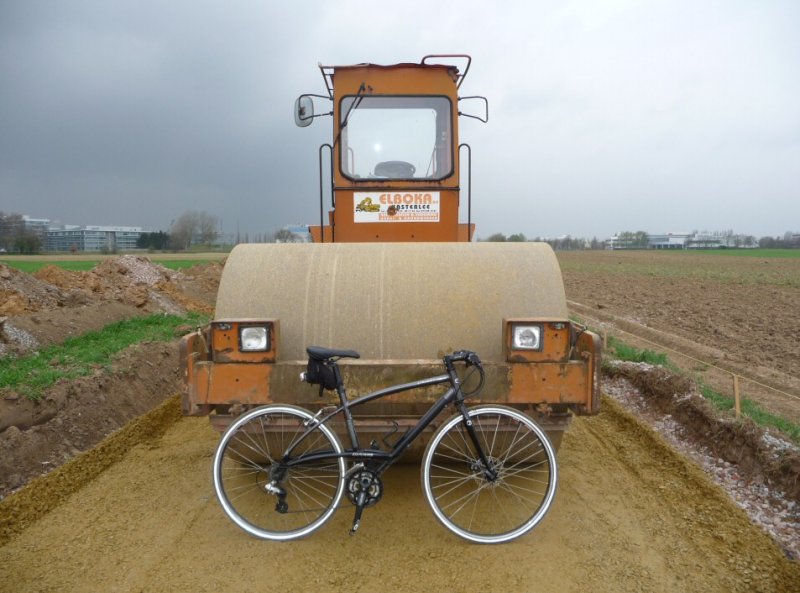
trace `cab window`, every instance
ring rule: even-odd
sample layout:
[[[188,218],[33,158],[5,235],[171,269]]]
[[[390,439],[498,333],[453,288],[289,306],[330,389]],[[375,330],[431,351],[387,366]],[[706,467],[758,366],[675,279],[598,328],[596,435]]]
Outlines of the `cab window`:
[[[440,180],[452,174],[452,117],[450,99],[442,96],[368,96],[359,98],[348,96],[343,98],[340,107],[341,122],[347,117],[346,126],[342,130],[340,144],[342,172],[345,176],[354,179],[393,179]]]

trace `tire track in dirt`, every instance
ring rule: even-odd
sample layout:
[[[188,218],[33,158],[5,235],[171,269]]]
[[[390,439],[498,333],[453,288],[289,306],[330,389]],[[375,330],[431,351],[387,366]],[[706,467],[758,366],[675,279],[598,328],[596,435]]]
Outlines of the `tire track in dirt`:
[[[20,592],[246,591],[268,588],[296,591],[512,591],[579,591],[608,592],[643,591],[735,591],[792,592],[800,580],[800,566],[785,559],[778,547],[693,466],[613,402],[606,401],[598,418],[578,418],[566,435],[559,456],[561,480],[553,509],[540,526],[523,539],[501,546],[480,546],[461,541],[438,525],[423,499],[417,466],[395,467],[386,474],[384,500],[367,511],[357,537],[346,536],[353,508],[343,507],[329,524],[305,540],[280,544],[258,541],[244,534],[225,517],[213,495],[210,468],[217,437],[204,418],[182,418],[160,438],[151,438],[132,447],[126,456],[0,549],[0,590]]]

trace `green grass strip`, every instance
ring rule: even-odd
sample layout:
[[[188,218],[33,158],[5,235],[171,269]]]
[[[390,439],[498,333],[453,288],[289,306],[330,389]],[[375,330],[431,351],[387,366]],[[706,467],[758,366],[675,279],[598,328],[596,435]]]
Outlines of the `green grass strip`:
[[[771,427],[780,430],[796,443],[800,445],[800,425],[780,416],[775,415],[762,409],[759,405],[746,397],[741,397],[740,402],[742,414],[750,418],[758,425],[764,427]],[[700,390],[704,397],[717,409],[723,411],[733,411],[735,404],[734,399],[718,392],[706,385],[699,383]]]
[[[73,271],[88,271],[92,269],[102,261],[100,260],[61,260],[39,261],[27,261],[10,259],[0,259],[0,262],[26,273],[32,274],[44,267],[49,265],[53,265],[66,270]],[[181,260],[150,258],[150,261],[162,265],[167,268],[173,270],[179,270],[189,268],[198,265],[210,263],[212,260],[193,259]]]
[[[48,265],[54,265],[60,268],[71,271],[88,271],[95,267],[99,263],[99,260],[49,261],[31,261],[9,260],[2,260],[2,262],[9,266],[29,274],[33,273]]]
[[[742,414],[748,417],[761,427],[774,428],[780,430],[796,443],[800,445],[800,424],[791,421],[781,416],[775,415],[765,410],[752,400],[742,396],[740,402]],[[686,374],[669,361],[666,354],[644,349],[638,349],[628,345],[615,337],[609,337],[609,346],[613,351],[613,357],[619,360],[634,362],[641,362],[665,367],[675,372]],[[734,410],[734,398],[721,394],[695,378],[703,396],[717,410],[726,412]]]
[[[680,253],[735,257],[768,258],[800,258],[800,249],[768,248],[730,248],[726,249],[709,249],[687,250],[681,250]]]
[[[182,325],[197,325],[207,322],[207,317],[194,313],[184,316],[158,314],[128,319],[111,324],[101,329],[68,339],[61,344],[45,348],[31,355],[20,357],[7,357],[0,359],[0,389],[8,388],[32,400],[38,400],[45,390],[61,379],[73,379],[93,373],[95,369],[109,366],[114,355],[135,343],[153,341],[168,341],[176,337],[175,330]]]
[[[647,349],[638,349],[627,344],[618,339],[610,336],[608,340],[608,344],[614,351],[615,356],[618,360],[641,363],[646,363],[659,366],[670,366],[666,354],[657,352]]]
[[[196,259],[182,260],[168,260],[170,259],[160,260],[157,258],[152,258],[151,262],[160,264],[169,269],[176,270],[186,269],[197,265],[201,265],[211,263],[213,260],[200,260]]]

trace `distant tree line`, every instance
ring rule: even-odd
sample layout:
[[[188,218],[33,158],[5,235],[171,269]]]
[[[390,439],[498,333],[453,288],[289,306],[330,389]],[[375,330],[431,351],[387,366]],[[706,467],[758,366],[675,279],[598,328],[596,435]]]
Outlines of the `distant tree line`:
[[[644,231],[622,231],[617,236],[617,243],[620,248],[633,249],[645,249],[649,247],[650,238],[648,233]]]
[[[800,248],[800,233],[786,232],[783,237],[770,237],[766,236],[759,238],[758,243],[759,247],[764,248]]]
[[[687,247],[701,247],[707,242],[708,247],[739,248],[759,247],[764,248],[800,248],[800,233],[788,231],[781,237],[762,237],[757,240],[754,236],[737,234],[730,230],[718,232],[692,231],[695,238],[687,242]],[[555,250],[600,250],[608,248],[607,241],[594,237],[590,239],[568,236],[557,238],[550,238],[538,237],[529,240],[540,242],[546,242]],[[650,235],[644,231],[624,231],[617,234],[615,244],[617,248],[632,249],[645,249],[650,248]],[[502,233],[496,233],[484,239],[477,240],[488,242],[513,242],[528,241],[524,234],[520,233],[507,236]]]
[[[4,213],[0,210],[0,249],[5,251],[26,254],[38,253],[42,247],[42,241],[40,236],[30,229],[26,228],[22,215],[14,213]]]
[[[595,237],[591,239],[572,237],[568,235],[567,236],[558,238],[551,238],[535,237],[532,241],[548,243],[554,250],[601,250],[605,248],[605,242],[600,240]],[[523,233],[513,234],[507,237],[502,233],[496,233],[485,239],[479,239],[479,241],[492,242],[522,242],[529,241]]]
[[[218,235],[217,229],[219,222],[217,218],[203,211],[187,211],[172,223],[169,235],[170,239],[170,245],[173,249],[180,250],[188,249],[193,245],[203,245],[210,246],[216,239]]]
[[[194,245],[210,246],[220,238],[218,218],[202,211],[188,211],[172,222],[169,232],[160,231],[142,233],[136,243],[137,248],[155,250],[185,250]],[[686,244],[697,248],[707,241],[710,247],[715,244],[727,247],[796,248],[800,248],[800,233],[788,231],[782,236],[771,237],[765,236],[757,240],[753,236],[736,234],[731,230],[718,232],[693,231],[695,238]],[[0,251],[27,254],[38,253],[43,247],[43,229],[38,233],[27,225],[21,214],[0,212]],[[496,233],[478,241],[493,242],[525,242],[529,240],[548,243],[555,250],[601,250],[607,247],[606,242],[595,237],[587,238],[567,236],[556,238],[536,237],[530,240],[522,233],[510,234]],[[616,246],[632,249],[645,249],[649,247],[650,237],[645,231],[622,231],[615,236]],[[258,233],[253,235],[252,243],[294,242],[303,241],[301,237],[284,228],[272,233]],[[234,244],[251,242],[248,233],[241,235],[237,232]]]
[[[511,235],[507,237],[502,233],[496,233],[492,235],[485,239],[479,239],[480,241],[493,242],[523,242],[527,241],[525,235],[521,233]]]
[[[157,232],[145,232],[140,235],[136,243],[136,247],[141,249],[158,250],[166,250],[170,248],[170,235],[162,230]]]

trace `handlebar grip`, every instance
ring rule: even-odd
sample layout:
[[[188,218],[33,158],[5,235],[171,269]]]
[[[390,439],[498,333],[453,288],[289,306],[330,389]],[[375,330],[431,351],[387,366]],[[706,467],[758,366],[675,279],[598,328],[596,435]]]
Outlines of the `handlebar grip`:
[[[446,362],[466,362],[470,366],[481,366],[481,362],[479,356],[474,352],[466,350],[461,350],[452,353],[452,354],[444,357]]]

